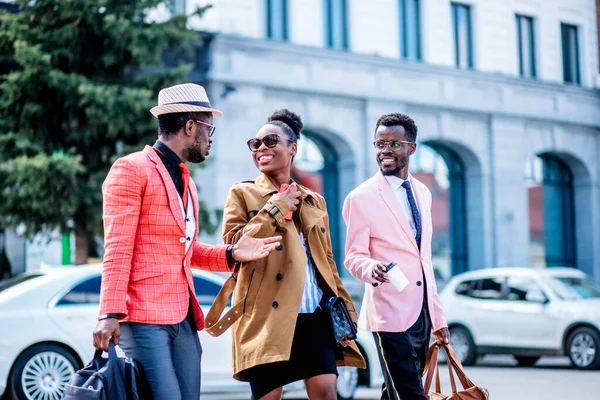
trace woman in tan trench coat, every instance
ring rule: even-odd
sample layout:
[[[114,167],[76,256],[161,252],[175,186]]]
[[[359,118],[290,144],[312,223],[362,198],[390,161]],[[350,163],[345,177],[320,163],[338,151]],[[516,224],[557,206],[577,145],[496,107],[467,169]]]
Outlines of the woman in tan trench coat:
[[[265,259],[241,264],[234,274],[236,280],[233,301],[234,307],[213,330],[223,330],[237,318],[237,323],[233,324],[233,366],[235,379],[249,381],[255,400],[281,399],[282,385],[303,379],[310,399],[336,400],[337,365],[365,368],[365,363],[354,341],[346,340],[337,346],[328,316],[319,306],[320,300],[336,295],[344,299],[355,322],[357,315],[353,304],[340,279],[333,259],[327,211],[323,197],[311,190],[292,182],[290,172],[302,126],[301,118],[288,110],[280,110],[272,115],[268,121],[248,143],[255,164],[261,173],[256,179],[235,184],[230,190],[224,212],[223,238],[225,243],[233,244],[246,232],[256,225],[260,226],[257,237],[282,235],[281,245]],[[292,184],[287,190],[280,190],[283,184]]]

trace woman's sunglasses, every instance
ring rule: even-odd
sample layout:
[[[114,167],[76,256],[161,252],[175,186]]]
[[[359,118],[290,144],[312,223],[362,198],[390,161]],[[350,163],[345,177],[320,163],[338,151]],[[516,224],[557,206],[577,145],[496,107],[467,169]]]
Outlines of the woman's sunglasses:
[[[253,152],[257,152],[263,143],[268,148],[273,148],[283,139],[279,135],[275,134],[270,134],[263,137],[262,139],[254,138],[247,141],[248,148]],[[290,139],[286,140],[291,143]]]

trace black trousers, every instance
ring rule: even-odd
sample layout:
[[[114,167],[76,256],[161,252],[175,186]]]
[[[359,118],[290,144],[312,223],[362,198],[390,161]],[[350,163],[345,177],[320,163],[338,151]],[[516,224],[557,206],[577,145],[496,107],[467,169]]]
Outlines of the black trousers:
[[[427,400],[423,390],[422,375],[426,361],[431,329],[431,324],[427,307],[427,300],[425,296],[422,312],[414,325],[404,332],[373,332],[376,345],[384,378],[381,400]]]

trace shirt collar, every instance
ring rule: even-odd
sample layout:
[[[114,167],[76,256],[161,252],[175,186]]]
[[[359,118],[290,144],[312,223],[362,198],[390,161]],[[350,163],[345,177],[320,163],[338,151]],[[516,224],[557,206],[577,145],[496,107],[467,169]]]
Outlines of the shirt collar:
[[[161,140],[157,140],[153,146],[155,148],[160,151],[160,152],[170,164],[176,167],[178,167],[181,162],[181,160],[177,154],[172,150],[163,142]]]
[[[405,180],[393,175],[386,175],[385,178],[393,189],[397,189],[401,187],[401,186],[405,181]],[[410,180],[410,174],[409,174],[406,180]]]

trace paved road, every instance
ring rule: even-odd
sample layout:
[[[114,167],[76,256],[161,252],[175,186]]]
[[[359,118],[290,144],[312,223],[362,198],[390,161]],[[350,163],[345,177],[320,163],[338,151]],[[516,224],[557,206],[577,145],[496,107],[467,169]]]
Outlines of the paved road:
[[[529,368],[516,367],[512,358],[504,356],[489,356],[481,360],[477,367],[467,367],[467,374],[474,383],[488,388],[491,400],[575,400],[600,399],[600,371],[579,371],[569,368],[569,363],[567,359],[557,358],[542,359],[535,367]],[[224,394],[220,395],[203,395],[201,400],[246,400],[251,397],[247,394]],[[379,399],[381,389],[359,389],[356,396],[356,400]],[[307,399],[305,393],[297,392],[284,395],[284,400],[294,400]],[[443,374],[446,370],[444,365],[442,368],[442,388],[450,388],[447,374]]]

